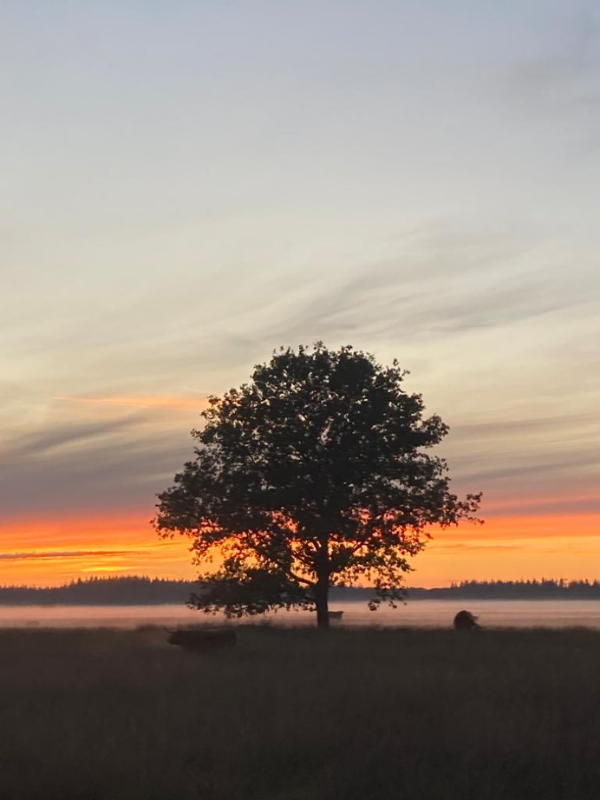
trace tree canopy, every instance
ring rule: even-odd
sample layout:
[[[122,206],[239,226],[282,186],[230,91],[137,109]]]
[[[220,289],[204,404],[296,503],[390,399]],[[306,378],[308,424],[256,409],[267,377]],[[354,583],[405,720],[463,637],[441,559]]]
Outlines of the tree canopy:
[[[189,535],[205,588],[193,601],[205,611],[225,610],[230,616],[261,612],[283,606],[316,608],[318,624],[327,626],[329,587],[365,580],[375,587],[372,609],[382,600],[393,602],[401,596],[404,574],[412,568],[409,559],[421,552],[433,526],[445,528],[465,519],[475,520],[481,495],[469,494],[462,500],[450,491],[447,462],[427,452],[444,438],[449,429],[437,415],[425,416],[422,396],[403,391],[404,372],[395,361],[390,367],[380,366],[372,355],[346,346],[334,351],[319,342],[313,347],[279,349],[266,364],[255,366],[250,382],[219,397],[210,397],[202,428],[191,432],[196,442],[195,456],[174,479],[174,485],[159,495],[154,525],[160,536]]]

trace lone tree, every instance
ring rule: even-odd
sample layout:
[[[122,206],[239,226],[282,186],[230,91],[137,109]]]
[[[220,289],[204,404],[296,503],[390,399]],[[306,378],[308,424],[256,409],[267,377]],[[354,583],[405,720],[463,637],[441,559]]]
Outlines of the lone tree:
[[[371,355],[347,346],[331,351],[319,342],[314,347],[277,350],[269,363],[255,367],[250,383],[210,399],[203,429],[191,432],[196,441],[195,456],[174,479],[174,485],[159,495],[154,525],[160,536],[189,535],[205,588],[190,601],[208,613],[223,609],[230,616],[259,613],[279,607],[316,608],[319,627],[329,625],[328,602],[330,587],[365,579],[376,588],[370,607],[401,598],[403,574],[412,569],[408,559],[420,552],[429,536],[428,526],[449,527],[464,519],[475,519],[481,495],[469,494],[462,501],[450,492],[446,461],[424,452],[441,441],[449,429],[437,415],[425,417],[422,396],[403,391],[404,372],[395,361],[391,367],[381,367]],[[216,555],[221,562],[217,569],[206,569]]]

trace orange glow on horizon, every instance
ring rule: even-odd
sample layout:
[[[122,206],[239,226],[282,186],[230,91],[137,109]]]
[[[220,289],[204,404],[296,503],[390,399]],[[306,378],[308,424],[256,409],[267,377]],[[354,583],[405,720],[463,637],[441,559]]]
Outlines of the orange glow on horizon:
[[[133,512],[128,514],[98,515],[76,515],[52,519],[39,517],[4,522],[0,525],[3,547],[0,557],[0,584],[56,585],[76,579],[109,574],[124,574],[194,579],[197,569],[191,564],[190,543],[184,536],[169,540],[159,539],[149,523],[150,515],[146,512]]]
[[[43,516],[6,520],[0,525],[3,547],[0,553],[0,584],[56,585],[70,580],[98,575],[125,574],[194,579],[197,573],[190,551],[191,539],[177,535],[173,540],[160,540],[149,523],[150,515],[147,510],[126,513],[70,515],[53,518]],[[600,564],[600,515],[521,516],[502,516],[488,519],[484,525],[467,525],[436,532],[424,551],[412,561],[415,571],[408,576],[408,583],[414,586],[444,586],[453,581],[473,579],[564,578],[571,579],[600,577],[596,564]]]
[[[564,578],[570,580],[600,578],[600,514],[509,516],[492,517],[480,526],[465,525],[437,532],[422,554],[413,563],[415,570],[409,577],[408,583],[414,586],[446,586],[453,582],[468,580],[509,580],[551,578]]]

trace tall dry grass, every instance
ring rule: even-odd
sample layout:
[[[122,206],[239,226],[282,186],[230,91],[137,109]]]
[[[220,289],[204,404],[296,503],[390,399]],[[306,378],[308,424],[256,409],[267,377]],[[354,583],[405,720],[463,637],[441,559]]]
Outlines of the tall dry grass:
[[[327,636],[312,630],[239,627],[236,650],[202,656],[187,655],[165,644],[162,632],[8,630],[0,632],[0,797],[15,800],[303,800],[522,800],[598,800],[600,796],[600,634],[587,631],[488,631],[476,636],[443,631],[393,630],[332,630]]]

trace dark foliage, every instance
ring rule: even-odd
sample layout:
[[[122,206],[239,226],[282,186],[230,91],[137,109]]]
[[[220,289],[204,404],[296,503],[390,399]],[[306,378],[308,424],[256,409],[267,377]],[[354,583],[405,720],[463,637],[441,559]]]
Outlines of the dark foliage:
[[[569,600],[600,599],[600,581],[587,581],[543,580],[505,581],[468,581],[456,583],[446,588],[425,589],[419,588],[411,589],[406,593],[410,599],[455,599],[540,600],[560,599]]]
[[[280,571],[249,567],[241,567],[237,562],[232,562],[227,575],[219,575],[215,578],[206,580],[201,586],[201,591],[192,593],[189,602],[190,607],[201,608],[210,614],[225,608],[229,617],[261,614],[272,609],[282,608],[311,608],[311,600],[305,588],[296,581],[289,580]]]
[[[319,625],[328,625],[328,592],[332,585],[355,583],[360,577],[375,585],[371,608],[384,599],[392,602],[401,596],[403,576],[411,568],[408,560],[422,550],[431,526],[447,527],[474,516],[481,496],[469,495],[462,501],[450,492],[446,461],[425,452],[440,442],[449,430],[438,416],[425,417],[421,395],[406,393],[402,387],[405,372],[396,365],[381,367],[371,355],[345,347],[333,352],[320,343],[313,347],[277,351],[268,364],[256,366],[250,383],[211,399],[203,429],[192,432],[197,444],[194,461],[187,462],[172,487],[160,495],[155,526],[161,537],[181,533],[193,537],[196,562],[205,569],[200,579],[210,581],[210,590],[195,597],[196,604],[207,612],[223,608],[227,614],[257,613],[281,606],[316,604]],[[206,571],[206,564],[216,555],[224,561],[217,571]]]
[[[202,594],[206,603],[210,600],[210,584],[199,584],[193,581],[158,579],[151,579],[143,577],[110,577],[79,580],[57,587],[0,586],[0,605],[142,605],[183,604],[191,595]],[[528,580],[524,581],[495,581],[485,582],[471,581],[455,584],[446,588],[425,589],[416,587],[405,590],[406,600],[449,599],[543,600],[547,599],[570,600],[600,599],[600,581],[578,581]],[[347,602],[358,601],[367,602],[373,595],[373,588],[334,586],[330,592],[330,599]],[[260,596],[252,601],[261,606],[270,599],[264,583],[260,588]],[[239,598],[243,588],[234,581],[231,609],[235,616],[235,600]],[[250,597],[244,596],[244,602],[251,606]]]
[[[144,577],[111,577],[79,580],[57,587],[40,587],[14,586],[0,587],[0,605],[145,605],[185,603],[196,584],[192,582],[162,579],[152,579]]]

